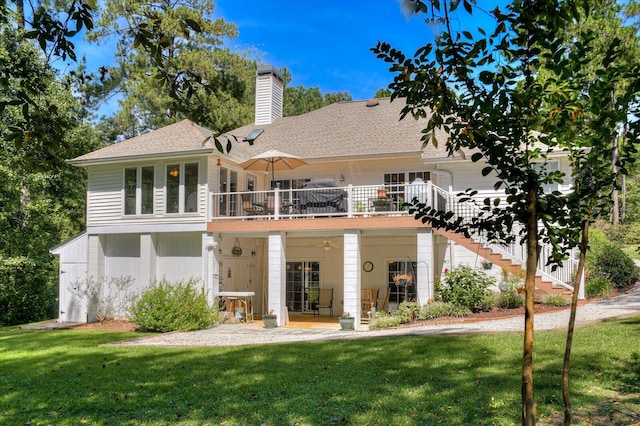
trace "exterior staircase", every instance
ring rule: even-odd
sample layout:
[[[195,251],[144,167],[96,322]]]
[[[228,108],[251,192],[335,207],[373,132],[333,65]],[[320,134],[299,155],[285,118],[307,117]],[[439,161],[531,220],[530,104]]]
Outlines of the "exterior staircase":
[[[473,234],[470,239],[459,233],[434,228],[434,232],[447,238],[475,253],[486,260],[510,272],[515,273],[523,270],[526,263],[526,248],[519,243],[515,243],[505,246],[483,242],[481,236]],[[551,255],[552,250],[551,245],[541,244],[535,283],[537,292],[542,292],[548,294],[570,294],[574,291],[571,283],[578,263],[573,256],[563,262],[563,266],[555,269],[546,264]],[[431,195],[429,202],[440,210],[453,211],[457,217],[463,217],[469,219],[479,214],[480,210],[472,203],[461,201],[458,196],[432,184],[432,189],[427,192]],[[583,284],[580,289],[585,289]]]

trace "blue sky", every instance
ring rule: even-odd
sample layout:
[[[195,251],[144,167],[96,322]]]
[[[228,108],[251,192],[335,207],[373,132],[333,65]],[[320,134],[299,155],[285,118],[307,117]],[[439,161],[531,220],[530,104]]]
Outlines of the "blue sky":
[[[348,91],[356,101],[372,97],[378,89],[387,87],[393,77],[384,61],[377,58],[370,49],[379,41],[385,41],[412,57],[416,49],[433,40],[434,32],[424,21],[423,17],[414,15],[408,18],[403,13],[399,0],[216,0],[216,16],[238,25],[239,37],[231,42],[230,46],[239,50],[254,48],[262,53],[261,62],[289,69],[293,76],[292,84],[308,87],[319,87],[322,93],[341,91]],[[487,15],[479,13],[461,26],[472,24],[472,29],[479,25],[488,25]],[[479,4],[486,6],[496,1],[479,0]]]
[[[388,42],[409,54],[428,41],[433,40],[433,33],[418,16],[407,19],[403,14],[398,0],[374,0],[367,2],[347,0],[307,0],[303,1],[287,0],[216,0],[216,15],[238,26],[239,36],[229,44],[238,51],[254,48],[262,53],[261,62],[289,69],[293,76],[292,84],[308,87],[319,87],[321,92],[349,91],[354,99],[366,99],[373,96],[376,90],[387,86],[392,78],[387,65],[370,50],[379,40]]]
[[[227,43],[232,50],[257,52],[251,56],[261,63],[287,68],[292,72],[294,86],[318,87],[322,93],[348,91],[355,101],[371,98],[378,89],[387,87],[393,77],[384,61],[377,58],[371,50],[378,41],[384,41],[401,50],[408,56],[412,56],[416,49],[433,40],[435,31],[424,22],[424,17],[415,15],[408,17],[403,13],[399,0],[214,0],[216,7],[213,19],[222,18],[238,27],[239,36]],[[79,43],[79,54],[85,56],[90,69],[96,69],[100,66],[112,64],[115,50],[115,38],[96,46]],[[471,19],[463,12],[458,14],[466,20],[459,23],[459,29],[489,28],[492,22],[486,13],[475,13]],[[497,3],[505,4],[507,0],[477,0],[484,8],[492,8]],[[116,106],[112,102],[100,112],[108,114]]]

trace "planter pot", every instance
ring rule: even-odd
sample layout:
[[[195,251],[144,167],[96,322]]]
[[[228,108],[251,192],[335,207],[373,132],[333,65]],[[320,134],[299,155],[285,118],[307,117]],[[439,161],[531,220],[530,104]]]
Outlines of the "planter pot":
[[[483,265],[483,266],[485,270],[489,270],[492,269],[493,263],[489,262],[485,262]]]
[[[355,320],[356,319],[352,317],[348,317],[346,318],[339,318],[339,322],[341,327],[341,330],[354,330]]]
[[[277,326],[277,316],[275,315],[263,315],[262,319],[265,328],[276,328]]]
[[[377,195],[379,199],[383,199],[387,197],[387,190],[385,189],[378,189],[377,191]]]

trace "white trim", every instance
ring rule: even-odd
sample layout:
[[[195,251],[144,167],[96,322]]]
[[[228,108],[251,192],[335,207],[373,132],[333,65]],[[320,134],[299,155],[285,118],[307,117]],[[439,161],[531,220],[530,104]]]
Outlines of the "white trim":
[[[91,235],[108,234],[115,234],[132,233],[136,234],[156,232],[156,233],[183,232],[206,232],[207,228],[206,222],[201,223],[185,224],[179,224],[173,223],[169,224],[165,223],[153,224],[143,224],[119,225],[109,225],[88,227],[86,233]]]

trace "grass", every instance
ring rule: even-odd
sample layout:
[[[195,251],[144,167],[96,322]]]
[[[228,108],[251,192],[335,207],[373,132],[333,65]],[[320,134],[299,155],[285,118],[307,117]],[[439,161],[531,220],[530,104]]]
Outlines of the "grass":
[[[511,425],[519,422],[521,333],[453,336],[401,337],[218,348],[109,347],[100,345],[132,337],[132,333],[71,330],[33,331],[5,328],[0,333],[0,424],[33,425],[275,425],[407,425],[428,424]],[[580,424],[629,424],[640,420],[632,415],[640,412],[640,316],[581,328],[576,332],[571,373],[572,399]],[[554,424],[562,405],[559,385],[565,334],[561,332],[537,332],[535,340],[534,377],[540,424]]]

